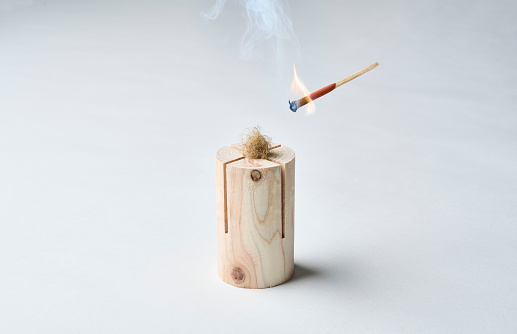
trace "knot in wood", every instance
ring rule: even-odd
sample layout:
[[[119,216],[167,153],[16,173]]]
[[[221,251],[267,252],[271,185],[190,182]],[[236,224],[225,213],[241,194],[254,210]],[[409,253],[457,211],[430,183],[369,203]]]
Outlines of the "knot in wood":
[[[238,267],[234,267],[232,270],[231,275],[234,281],[238,284],[242,283],[245,279],[245,275],[244,271],[240,268]]]
[[[260,171],[258,170],[253,170],[250,175],[252,180],[256,182],[260,180],[262,177],[262,175]]]

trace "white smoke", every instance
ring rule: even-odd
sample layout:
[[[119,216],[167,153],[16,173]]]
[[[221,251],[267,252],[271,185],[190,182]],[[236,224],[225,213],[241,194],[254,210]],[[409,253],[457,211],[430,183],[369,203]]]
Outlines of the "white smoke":
[[[246,21],[246,29],[242,37],[241,44],[241,57],[244,59],[249,59],[255,48],[264,43],[268,43],[273,51],[278,68],[285,66],[284,62],[289,61],[292,63],[293,59],[285,59],[289,56],[300,54],[298,42],[294,33],[289,7],[285,0],[239,0],[238,2],[244,7],[243,16]],[[227,0],[216,0],[215,4],[208,13],[203,14],[205,19],[215,20],[223,10]]]

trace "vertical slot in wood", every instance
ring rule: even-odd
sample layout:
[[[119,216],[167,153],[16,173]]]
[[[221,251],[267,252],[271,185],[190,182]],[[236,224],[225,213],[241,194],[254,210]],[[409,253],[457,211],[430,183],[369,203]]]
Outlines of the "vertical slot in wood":
[[[282,214],[282,238],[285,238],[285,221],[286,219],[285,214],[286,216],[285,203],[285,165],[280,163],[281,167],[281,208]]]
[[[223,164],[223,170],[224,190],[224,217],[225,233],[228,233],[228,210],[227,197],[228,191],[227,186],[228,188],[227,181],[227,165],[230,163],[244,159],[244,157],[240,157],[240,158],[229,161]]]
[[[286,219],[285,214],[286,216],[285,203],[285,164],[279,162],[269,158],[267,160],[274,162],[280,165],[281,169],[281,209],[282,229],[282,238],[285,238],[285,221]]]

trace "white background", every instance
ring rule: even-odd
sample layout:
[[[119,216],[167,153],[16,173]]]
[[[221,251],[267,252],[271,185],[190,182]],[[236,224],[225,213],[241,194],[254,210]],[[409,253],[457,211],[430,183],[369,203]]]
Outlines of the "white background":
[[[517,41],[516,6],[514,1],[291,1],[292,19],[300,47],[299,75],[312,91],[378,61],[381,66],[317,101],[314,116],[288,111],[289,79],[277,73],[266,47],[261,49],[248,61],[239,59],[239,40],[245,28],[237,6],[230,6],[216,21],[206,22],[200,17],[214,2],[126,1],[2,0],[0,7],[0,333],[233,333],[515,333],[517,329]],[[216,274],[215,153],[220,147],[239,141],[243,130],[259,123],[273,139],[296,150],[295,277],[286,284],[266,290],[243,290],[221,283]]]

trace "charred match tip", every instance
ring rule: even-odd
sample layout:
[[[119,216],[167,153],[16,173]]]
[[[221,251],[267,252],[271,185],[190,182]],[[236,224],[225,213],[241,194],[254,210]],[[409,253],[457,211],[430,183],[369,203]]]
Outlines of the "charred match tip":
[[[292,102],[289,100],[290,109],[294,112],[296,112],[298,108],[298,106],[297,101],[292,101]]]

